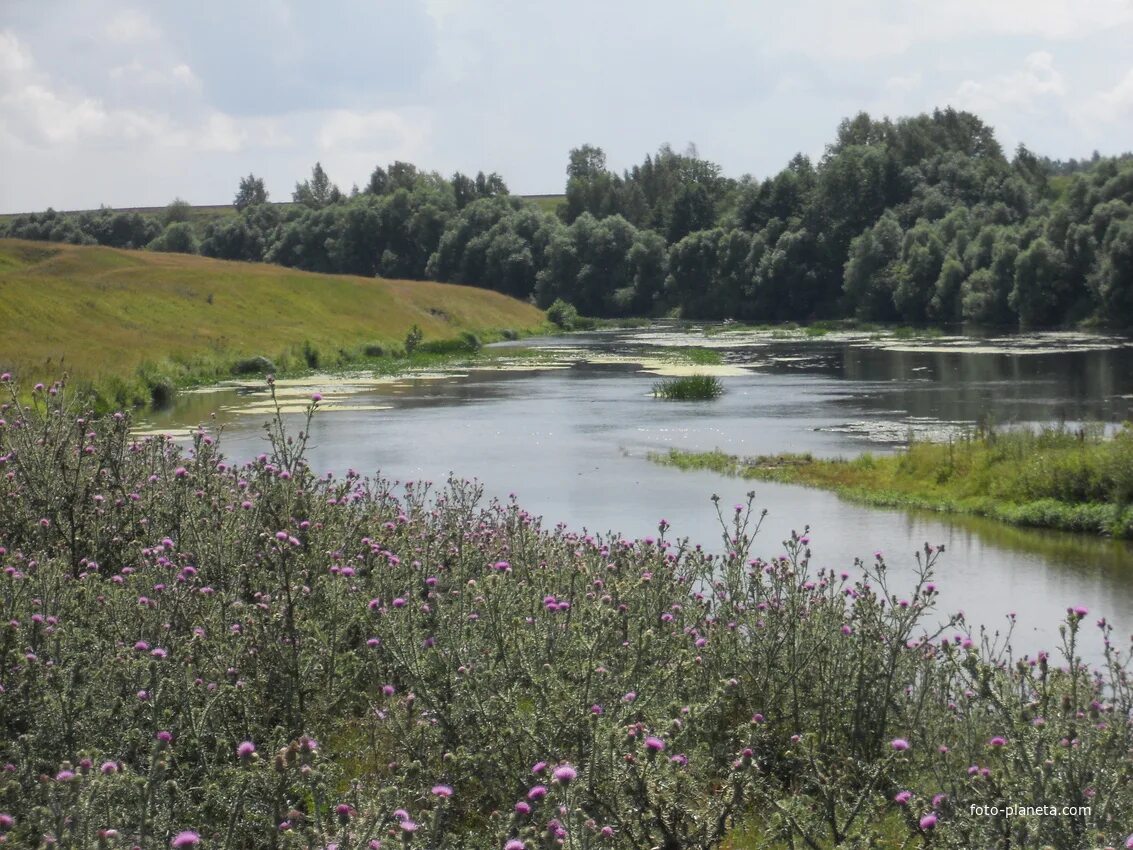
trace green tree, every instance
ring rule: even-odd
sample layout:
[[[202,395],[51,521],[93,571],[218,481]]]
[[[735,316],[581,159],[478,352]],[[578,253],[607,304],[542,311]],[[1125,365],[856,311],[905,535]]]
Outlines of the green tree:
[[[253,206],[267,203],[268,195],[263,179],[251,173],[247,177],[241,178],[233,204],[239,212]]]
[[[292,196],[294,202],[312,209],[321,209],[342,199],[342,194],[336,185],[332,184],[320,163],[316,162],[310,179],[297,184]]]
[[[1062,253],[1043,236],[1034,241],[1016,257],[1014,283],[1008,298],[1009,305],[1018,315],[1020,322],[1027,327],[1041,326],[1056,323],[1065,313],[1070,288],[1065,277],[1065,263]]]
[[[188,202],[178,196],[164,208],[161,217],[162,225],[167,225],[178,222],[185,222],[189,221],[192,211],[192,207]]]

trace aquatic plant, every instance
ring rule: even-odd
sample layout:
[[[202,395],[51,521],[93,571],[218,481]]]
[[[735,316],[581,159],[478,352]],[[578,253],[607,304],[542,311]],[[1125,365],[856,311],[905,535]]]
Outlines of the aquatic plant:
[[[653,397],[673,400],[709,400],[719,397],[723,392],[723,386],[717,377],[704,375],[693,375],[666,379],[653,385]]]
[[[0,834],[10,846],[125,847],[484,847],[716,848],[742,822],[751,847],[898,844],[941,848],[1117,845],[1125,840],[1133,812],[1130,758],[1133,697],[1110,623],[1097,622],[1106,663],[1091,671],[1078,658],[1090,614],[1069,600],[1060,662],[1044,653],[1016,660],[1002,641],[935,612],[938,547],[925,547],[911,585],[897,587],[880,552],[871,563],[816,568],[805,529],[762,558],[751,554],[761,517],[751,503],[720,505],[721,555],[672,537],[667,519],[641,540],[548,528],[513,501],[484,503],[479,487],[466,482],[394,484],[349,472],[341,478],[314,475],[304,458],[316,397],[300,432],[286,434],[279,415],[267,427],[270,450],[244,463],[224,458],[215,432],[199,428],[186,450],[162,438],[133,438],[126,413],[95,419],[73,405],[59,383],[34,389],[24,405],[9,376],[0,376],[9,393],[0,410],[0,725]],[[989,817],[975,808],[1021,803],[1058,808],[1055,814]]]

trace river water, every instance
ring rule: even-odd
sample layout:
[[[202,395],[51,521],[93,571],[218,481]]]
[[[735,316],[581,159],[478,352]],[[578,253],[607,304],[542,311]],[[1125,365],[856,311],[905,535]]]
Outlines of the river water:
[[[505,366],[377,380],[365,375],[280,382],[285,411],[297,411],[313,390],[327,397],[312,425],[311,463],[317,472],[356,470],[398,480],[443,482],[450,473],[482,482],[487,496],[516,495],[521,505],[553,524],[636,537],[656,534],[659,519],[668,519],[674,533],[718,550],[722,536],[711,496],[718,494],[727,513],[753,489],[756,505],[769,511],[752,554],[777,555],[790,531],[809,525],[814,565],[851,569],[854,559],[884,553],[896,591],[909,588],[915,554],[926,542],[947,547],[939,563],[940,618],[962,609],[971,625],[1002,631],[1015,614],[1014,645],[1019,654],[1058,647],[1058,625],[1070,605],[1086,605],[1094,618],[1107,617],[1124,641],[1133,631],[1133,547],[1126,543],[919,512],[868,508],[809,488],[730,479],[710,472],[684,472],[650,462],[649,453],[677,448],[749,455],[806,451],[825,456],[894,451],[913,433],[935,438],[983,424],[1097,423],[1111,429],[1133,416],[1133,340],[1080,334],[902,339],[866,334],[831,334],[813,339],[794,333],[656,326],[650,328],[527,340],[515,346],[542,351],[542,358],[518,357]],[[239,461],[265,450],[263,423],[269,415],[262,390],[231,386],[181,396],[174,408],[159,415],[146,427],[174,431],[217,417],[225,454]],[[695,369],[719,374],[726,393],[712,402],[671,402],[651,397],[658,374],[681,372],[663,357],[673,346],[716,348],[725,365]],[[1091,633],[1083,654],[1096,659],[1100,644]],[[289,428],[300,430],[301,413],[289,412]]]

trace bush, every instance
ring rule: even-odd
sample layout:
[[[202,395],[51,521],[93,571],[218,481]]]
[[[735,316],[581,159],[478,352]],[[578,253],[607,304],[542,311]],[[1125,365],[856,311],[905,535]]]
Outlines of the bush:
[[[407,356],[412,356],[421,344],[424,336],[418,325],[414,324],[407,334],[404,345],[405,352]]]
[[[162,233],[147,246],[151,250],[162,252],[169,252],[191,254],[198,254],[198,242],[194,231],[191,225],[185,222],[176,222],[168,225]]]
[[[564,330],[570,330],[575,329],[579,322],[579,315],[577,310],[574,306],[560,298],[555,300],[548,308],[546,312],[547,319]]]
[[[364,345],[363,349],[364,356],[374,358],[380,358],[386,356],[388,352],[386,346],[380,343],[372,343]]]
[[[262,356],[248,358],[239,360],[232,366],[232,372],[238,375],[261,374],[269,374],[277,371],[275,364],[269,358]]]

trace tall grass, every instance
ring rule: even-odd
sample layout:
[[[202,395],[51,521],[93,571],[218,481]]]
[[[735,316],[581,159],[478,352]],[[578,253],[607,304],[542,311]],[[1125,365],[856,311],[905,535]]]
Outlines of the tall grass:
[[[1127,426],[1109,438],[1099,429],[1072,429],[1054,425],[1038,430],[980,430],[943,442],[915,441],[903,453],[881,456],[866,454],[851,460],[820,460],[805,456],[787,455],[746,460],[712,453],[696,454],[676,452],[656,458],[660,462],[685,468],[704,467],[743,476],[830,488],[853,498],[880,505],[914,507],[987,516],[1015,524],[1133,538],[1133,428]]]
[[[670,538],[669,522],[641,540],[547,528],[516,503],[484,502],[477,487],[316,476],[303,459],[317,398],[300,433],[284,433],[279,415],[268,424],[269,450],[246,463],[226,460],[214,432],[198,431],[188,452],[162,439],[133,440],[128,415],[94,419],[68,403],[65,387],[33,389],[29,407],[10,391],[0,426],[0,835],[13,847],[114,848],[406,848],[717,848],[740,822],[744,847],[1091,847],[1124,843],[1133,814],[1131,691],[1109,624],[1097,624],[1106,663],[1092,671],[1079,661],[1089,615],[1069,600],[1060,662],[1044,653],[1019,662],[935,607],[937,548],[925,547],[910,585],[896,586],[881,558],[839,571],[813,567],[805,530],[760,558],[751,552],[761,517],[751,504],[718,505],[724,556]],[[972,806],[1056,806],[1050,816],[986,817]]]
[[[653,385],[653,395],[657,398],[686,401],[693,400],[711,400],[720,396],[723,392],[723,386],[719,379],[713,376],[699,375],[693,375],[665,379]]]

